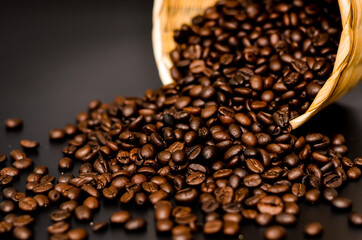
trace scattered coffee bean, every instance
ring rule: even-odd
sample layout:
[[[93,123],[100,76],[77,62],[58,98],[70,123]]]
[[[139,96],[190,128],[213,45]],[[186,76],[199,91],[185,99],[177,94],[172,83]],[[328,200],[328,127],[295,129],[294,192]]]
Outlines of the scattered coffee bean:
[[[304,234],[308,236],[313,237],[320,236],[322,234],[323,230],[323,229],[322,225],[318,222],[312,222],[305,225],[304,230]]]
[[[13,236],[15,239],[22,240],[26,240],[31,239],[33,234],[32,231],[25,227],[15,227],[13,230]]]
[[[67,237],[71,240],[84,240],[88,238],[88,234],[86,230],[82,228],[74,228],[76,229],[72,229],[67,232]]]
[[[348,219],[351,224],[355,226],[360,227],[362,226],[362,214],[356,212],[352,212],[351,214],[350,212]]]
[[[16,130],[22,128],[23,124],[23,121],[19,118],[10,118],[6,120],[5,125],[8,130]]]
[[[339,197],[341,196],[334,198],[331,203],[332,203],[332,206],[337,209],[344,210],[350,209],[352,206],[352,201],[350,199],[343,197]]]
[[[100,232],[106,230],[108,226],[108,222],[102,221],[103,222],[99,222],[93,225],[92,230],[92,231],[96,232]]]
[[[125,230],[128,231],[132,232],[141,230],[145,228],[147,224],[146,220],[142,218],[134,218],[129,220],[128,220],[125,225]]]
[[[23,148],[28,149],[34,149],[38,147],[39,146],[39,142],[25,139],[24,139],[20,141],[20,144]]]
[[[286,237],[286,231],[284,227],[280,226],[271,226],[267,228],[264,233],[264,238],[268,240],[278,240],[285,239]]]
[[[64,131],[63,130],[58,128],[55,128],[50,131],[49,136],[50,140],[55,141],[60,141],[64,139],[65,135]]]
[[[113,224],[124,224],[129,220],[132,218],[130,213],[126,211],[121,211],[113,213],[110,219],[110,222]]]

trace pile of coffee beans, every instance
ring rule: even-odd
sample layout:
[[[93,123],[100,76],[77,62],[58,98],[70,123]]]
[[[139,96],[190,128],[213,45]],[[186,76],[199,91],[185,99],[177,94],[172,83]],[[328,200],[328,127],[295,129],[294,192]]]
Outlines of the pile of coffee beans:
[[[193,18],[191,26],[185,25],[175,32],[176,49],[170,53],[175,66],[170,70],[176,83],[154,90],[147,90],[142,98],[118,97],[109,105],[96,100],[89,103],[87,112],[78,113],[76,124],[69,124],[63,129],[55,128],[50,131],[49,138],[53,141],[69,140],[58,165],[62,174],[58,179],[48,174],[47,166],[36,166],[26,179],[26,192],[22,192],[10,186],[21,171],[32,168],[34,163],[23,150],[13,150],[10,154],[13,167],[3,167],[0,172],[3,200],[0,204],[0,211],[6,215],[0,223],[0,236],[12,236],[16,239],[29,239],[34,235],[30,229],[34,219],[30,214],[42,209],[57,206],[49,216],[54,223],[47,228],[50,239],[87,239],[88,233],[84,228],[71,228],[70,219],[91,223],[93,232],[104,231],[108,226],[108,222],[93,223],[93,214],[100,209],[100,201],[118,201],[123,206],[154,207],[156,232],[170,235],[174,240],[192,239],[195,232],[202,232],[207,235],[237,236],[243,223],[252,221],[261,226],[266,226],[265,239],[282,239],[286,237],[285,227],[294,226],[298,220],[300,200],[315,203],[325,199],[334,209],[347,210],[352,208],[352,201],[339,195],[338,190],[350,180],[355,180],[361,177],[362,158],[351,159],[346,156],[348,150],[341,134],[330,137],[320,133],[307,133],[302,136],[292,135],[290,121],[306,111],[332,71],[340,33],[340,18],[336,2],[328,0],[303,0],[277,1],[221,0],[213,7],[206,9],[204,15]],[[132,217],[130,212],[116,209],[109,218],[109,223],[131,232],[147,229],[146,219]],[[304,233],[309,236],[322,235],[323,227],[320,223],[312,222],[305,226]],[[362,226],[362,214],[352,212],[348,221],[357,226]],[[23,140],[19,143],[26,150],[38,148],[39,143],[32,140]],[[5,124],[9,130],[21,126],[22,121],[11,119]],[[76,176],[68,172],[74,167],[76,161],[81,163]],[[6,155],[0,153],[0,162],[6,162]]]

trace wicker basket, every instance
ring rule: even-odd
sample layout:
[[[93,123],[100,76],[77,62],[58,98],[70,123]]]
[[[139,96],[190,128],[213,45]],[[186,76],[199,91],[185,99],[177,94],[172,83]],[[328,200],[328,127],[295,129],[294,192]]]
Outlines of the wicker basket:
[[[292,120],[291,124],[294,129],[300,126],[323,108],[336,101],[356,85],[362,78],[362,0],[339,0],[339,5],[343,28],[333,71],[331,75],[324,85],[307,111],[302,115]],[[173,39],[173,31],[178,28],[184,23],[190,23],[192,17],[202,13],[206,8],[215,4],[218,0],[155,0],[153,11],[153,30],[152,34],[153,42],[153,49],[160,77],[164,85],[174,82],[169,72],[172,66],[172,62],[169,56],[169,52],[175,48],[175,43]]]

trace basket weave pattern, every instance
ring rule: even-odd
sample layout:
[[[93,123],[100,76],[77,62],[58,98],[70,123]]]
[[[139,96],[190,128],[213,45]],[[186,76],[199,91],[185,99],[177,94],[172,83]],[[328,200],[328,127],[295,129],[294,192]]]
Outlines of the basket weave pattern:
[[[333,72],[320,91],[307,111],[302,115],[292,120],[291,124],[294,129],[300,126],[323,108],[336,101],[359,83],[362,79],[362,0],[339,0],[339,7],[341,15],[343,29],[335,62]],[[197,15],[202,13],[206,8],[215,4],[218,0],[155,0],[153,12],[153,30],[152,34],[154,54],[160,77],[163,84],[165,85],[173,82],[170,72],[172,64],[169,54],[175,47],[176,45],[173,39],[173,34],[174,30],[180,28],[183,23],[189,24],[192,18]]]

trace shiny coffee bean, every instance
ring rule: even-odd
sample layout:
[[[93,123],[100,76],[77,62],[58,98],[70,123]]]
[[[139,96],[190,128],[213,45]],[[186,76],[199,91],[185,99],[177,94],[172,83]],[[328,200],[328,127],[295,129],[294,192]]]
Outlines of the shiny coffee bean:
[[[125,230],[131,232],[143,230],[147,225],[147,221],[145,219],[141,218],[135,218],[128,220],[125,224]]]
[[[305,225],[304,230],[304,234],[308,236],[313,237],[320,236],[322,234],[323,230],[323,229],[322,225],[318,222],[312,222]]]
[[[8,130],[16,130],[22,128],[23,124],[23,121],[19,118],[10,118],[6,120],[5,125]]]

